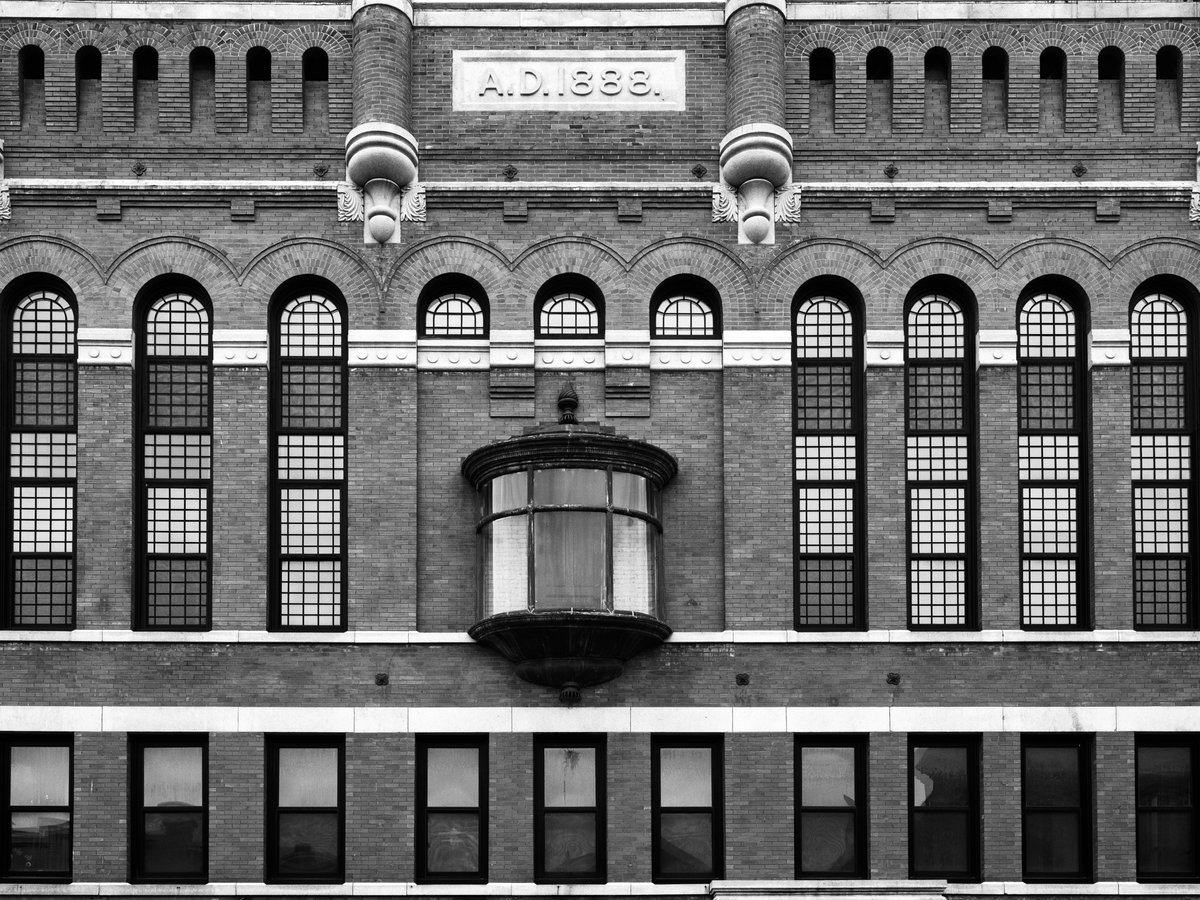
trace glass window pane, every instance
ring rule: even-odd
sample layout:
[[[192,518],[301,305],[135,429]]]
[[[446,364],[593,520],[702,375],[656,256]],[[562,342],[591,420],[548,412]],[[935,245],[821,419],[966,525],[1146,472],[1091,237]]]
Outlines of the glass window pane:
[[[494,520],[483,528],[481,535],[484,555],[483,615],[527,609],[529,605],[528,562],[528,515],[517,515]]]
[[[914,811],[912,817],[912,858],[914,871],[925,873],[958,873],[967,871],[969,854],[968,830],[969,820],[967,813]]]
[[[36,874],[66,872],[70,870],[71,844],[71,824],[70,815],[66,813],[37,812],[33,813],[12,813],[11,820],[10,870],[14,873]]]
[[[639,476],[621,472],[612,472],[613,507],[620,509],[627,509],[643,512],[649,512],[649,488],[646,479]]]
[[[10,802],[12,806],[69,806],[69,794],[70,748],[65,746],[37,747],[28,746],[15,746],[11,748],[10,767]]]
[[[524,508],[528,502],[528,475],[525,471],[497,477],[491,483],[490,489],[491,507],[487,512],[491,513],[520,508]]]
[[[712,750],[708,747],[660,747],[660,807],[712,807]]]
[[[654,614],[656,606],[656,566],[658,535],[657,528],[644,520],[613,514],[613,601],[614,609]]]
[[[1140,812],[1138,816],[1138,866],[1140,874],[1190,876],[1196,872],[1196,847],[1194,815],[1190,812]]]
[[[279,817],[278,874],[282,876],[309,877],[336,875],[340,867],[340,845],[338,833],[338,813],[281,813]]]
[[[1139,747],[1137,754],[1137,802],[1139,806],[1165,806],[1170,807],[1191,806],[1191,749],[1187,747]]]
[[[607,472],[588,469],[548,469],[535,471],[534,476],[534,499],[536,505],[575,505],[601,507],[607,507]]]
[[[1074,747],[1027,747],[1025,759],[1025,807],[1051,807],[1078,806],[1080,802],[1079,751]]]
[[[970,793],[967,747],[916,747],[913,751],[914,768],[913,807],[965,807],[969,805]]]
[[[713,868],[712,815],[708,813],[661,813],[660,821],[659,872],[663,875],[701,875],[711,873]]]
[[[855,803],[855,752],[853,747],[803,747],[801,751],[801,801],[803,806],[809,807],[818,806],[832,807],[844,806],[853,807]]]
[[[465,873],[478,872],[480,865],[479,813],[429,813],[426,820],[427,854],[427,871],[433,873]]]
[[[427,786],[426,801],[428,807],[479,807],[479,750],[473,747],[430,747],[427,751]]]
[[[1027,874],[1042,875],[1073,875],[1084,869],[1080,857],[1079,828],[1080,822],[1079,815],[1073,812],[1027,812],[1024,818],[1025,869]]]
[[[199,747],[145,747],[143,751],[143,806],[148,807],[182,805],[203,806],[203,749]]]
[[[594,813],[573,813],[558,812],[546,814],[544,828],[544,865],[546,873],[588,873],[597,871],[596,838],[596,821]]]
[[[534,515],[535,567],[535,599],[537,608],[603,608],[606,602],[605,591],[606,554],[605,550],[606,514],[602,512],[539,512]]]
[[[153,812],[144,815],[142,870],[146,875],[202,875],[204,871],[204,818],[202,812],[181,812],[177,813]]]
[[[280,807],[336,807],[338,803],[338,749],[333,747],[280,747],[279,752],[279,790],[278,803]]]
[[[543,792],[545,807],[592,807],[596,805],[596,749],[592,747],[569,748],[565,747],[546,747],[543,752]]]
[[[801,814],[801,871],[808,873],[853,873],[856,869],[855,828],[854,812],[806,812]]]

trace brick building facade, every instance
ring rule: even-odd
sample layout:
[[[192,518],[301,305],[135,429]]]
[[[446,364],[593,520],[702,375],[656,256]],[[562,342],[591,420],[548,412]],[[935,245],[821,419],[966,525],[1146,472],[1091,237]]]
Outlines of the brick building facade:
[[[1200,28],[1193,3],[705,0],[606,2],[115,2],[3,0],[0,4],[0,390],[0,769],[0,895],[371,896],[1170,895],[1200,893],[1200,719],[1196,467],[1200,180]]]

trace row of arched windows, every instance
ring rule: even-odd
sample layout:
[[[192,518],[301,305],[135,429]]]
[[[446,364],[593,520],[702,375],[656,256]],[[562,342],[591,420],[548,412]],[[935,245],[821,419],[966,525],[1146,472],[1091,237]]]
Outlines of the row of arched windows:
[[[77,49],[75,57],[77,120],[81,127],[102,128],[101,105],[103,77],[103,57],[98,47],[88,45]],[[215,119],[216,59],[210,47],[196,47],[189,55],[190,114],[192,130],[210,130]],[[245,58],[246,110],[249,129],[269,129],[271,118],[272,57],[269,50],[258,45],[248,51]],[[132,62],[134,128],[157,128],[159,54],[153,46],[142,46],[134,51]],[[324,128],[328,106],[329,60],[324,49],[312,47],[302,55],[303,125],[306,130]],[[44,51],[36,45],[26,45],[18,53],[18,73],[22,127],[34,127],[44,121]]]
[[[950,53],[943,47],[933,47],[924,56],[924,123],[926,130],[945,130],[949,127],[952,66]],[[1003,130],[1007,124],[1009,70],[1009,55],[1002,47],[992,46],[983,53],[979,63],[982,82],[982,115],[984,127]],[[1063,49],[1054,46],[1043,49],[1039,61],[1040,99],[1040,127],[1047,131],[1063,130],[1068,62]],[[810,128],[817,132],[834,130],[835,115],[836,57],[831,49],[814,48],[809,55]],[[1109,46],[1099,52],[1095,65],[1097,84],[1097,119],[1100,127],[1122,127],[1125,57],[1119,47]],[[886,129],[892,126],[893,53],[885,47],[874,47],[865,57],[868,127]],[[1156,53],[1156,123],[1163,127],[1179,127],[1182,85],[1182,54],[1176,46],[1163,46]]]
[[[905,409],[908,620],[911,628],[978,628],[979,492],[977,400],[973,298],[963,284],[932,278],[915,286],[905,306]],[[1024,629],[1089,627],[1089,410],[1086,299],[1077,286],[1058,279],[1039,279],[1028,286],[1018,301],[1016,404],[1021,624]],[[865,628],[865,491],[862,299],[850,284],[837,279],[820,279],[801,289],[795,307],[796,489],[796,628]],[[1133,617],[1136,627],[1195,628],[1195,473],[1191,458],[1197,419],[1192,409],[1195,292],[1182,282],[1160,278],[1138,292],[1130,307],[1132,504],[1134,532]]]

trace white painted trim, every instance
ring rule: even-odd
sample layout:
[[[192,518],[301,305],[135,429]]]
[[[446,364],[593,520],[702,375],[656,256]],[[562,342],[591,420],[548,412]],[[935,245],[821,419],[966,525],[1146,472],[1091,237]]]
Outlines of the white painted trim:
[[[728,367],[742,367],[791,366],[792,342],[792,333],[788,330],[772,330],[768,331],[726,331],[723,340],[723,366]]]
[[[419,4],[415,10],[416,27],[556,28],[561,27],[593,28],[679,27],[720,26],[724,24],[723,3],[711,2],[672,3],[667,0],[599,2],[592,0],[576,3],[564,0],[543,4],[530,0],[499,4],[481,0],[449,1],[435,4]]]
[[[413,4],[411,0],[352,0],[351,5],[351,17],[364,8],[371,5],[383,5],[392,7],[398,10],[403,14],[412,22],[414,18]]]
[[[723,340],[654,339],[649,341],[647,352],[650,369],[657,370],[720,370],[723,365]]]
[[[865,337],[865,361],[868,366],[894,367],[903,366],[905,361],[904,354],[904,332],[900,330],[867,329]]]
[[[605,343],[603,339],[589,340],[572,339],[568,340],[536,339],[534,343],[534,365],[537,370],[601,370],[605,368],[606,360]]]
[[[538,707],[441,707],[385,706],[358,707],[38,705],[0,707],[0,732],[45,731],[131,732],[144,731],[247,733],[522,733],[679,733],[982,732],[1121,733],[1141,731],[1200,732],[1200,706],[856,706],[568,707],[548,704]]]

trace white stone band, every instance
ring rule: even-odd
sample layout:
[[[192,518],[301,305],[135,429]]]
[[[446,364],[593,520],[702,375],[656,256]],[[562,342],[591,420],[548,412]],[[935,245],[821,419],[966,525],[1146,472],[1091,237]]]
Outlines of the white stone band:
[[[351,16],[356,14],[365,7],[373,5],[381,5],[393,7],[403,13],[411,23],[414,19],[413,5],[411,0],[352,0],[351,5]]]
[[[768,6],[775,9],[785,16],[787,15],[787,5],[786,0],[726,0],[725,6],[724,17],[726,24],[735,13],[744,8],[753,5],[761,5]]]

